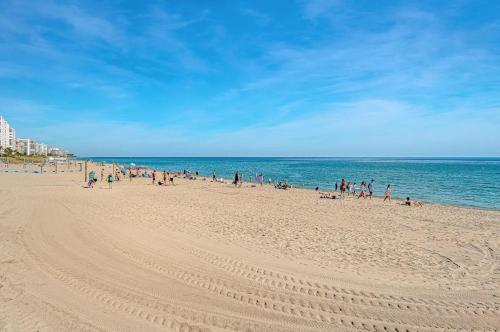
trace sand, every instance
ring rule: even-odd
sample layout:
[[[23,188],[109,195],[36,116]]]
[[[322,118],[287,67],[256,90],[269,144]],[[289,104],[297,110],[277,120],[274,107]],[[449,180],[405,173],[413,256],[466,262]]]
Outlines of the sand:
[[[227,184],[176,179],[176,185],[167,187],[152,186],[146,178],[119,182],[109,191],[106,184],[99,182],[94,189],[83,188],[83,174],[67,171],[59,174],[0,174],[0,331],[393,331],[494,331],[500,329],[500,212],[425,204],[421,209],[401,206],[394,202],[384,204],[381,199],[340,201],[320,199],[315,191],[295,189],[287,191],[247,186],[239,189]]]

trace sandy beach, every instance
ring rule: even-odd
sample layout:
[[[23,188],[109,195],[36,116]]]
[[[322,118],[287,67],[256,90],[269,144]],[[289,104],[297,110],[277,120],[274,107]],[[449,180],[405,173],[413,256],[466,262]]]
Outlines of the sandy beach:
[[[335,200],[320,199],[318,193],[311,190],[276,190],[269,186],[235,188],[231,185],[199,180],[175,179],[175,186],[152,186],[150,178],[116,181],[111,191],[105,182],[98,182],[93,189],[83,188],[83,172],[67,172],[55,174],[0,174],[0,331],[387,331],[500,331],[500,212],[429,204],[416,208],[399,205],[397,200],[384,204],[380,198]],[[93,166],[99,178],[101,168]]]

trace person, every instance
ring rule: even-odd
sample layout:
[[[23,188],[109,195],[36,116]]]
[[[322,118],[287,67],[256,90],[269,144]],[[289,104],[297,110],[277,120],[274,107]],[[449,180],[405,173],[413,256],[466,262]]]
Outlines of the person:
[[[132,176],[133,178],[132,174],[132,170],[130,167],[128,171],[129,171],[129,180],[131,183],[132,180]]]
[[[356,194],[356,185],[357,185],[355,181],[352,186],[352,194],[354,198]]]
[[[216,179],[216,174],[214,169],[212,175],[212,179],[215,183]]]
[[[387,200],[391,201],[391,195],[392,189],[390,184],[388,184],[384,195],[384,203]]]
[[[87,186],[89,188],[93,188],[93,186],[95,182],[95,175],[94,171],[90,171],[89,174],[89,176]]]
[[[338,182],[335,182],[335,192],[337,192],[338,188]]]
[[[167,186],[166,185],[167,183],[167,174],[165,170],[163,172],[163,185]]]
[[[372,178],[368,186],[369,196],[370,200],[372,198],[374,191],[374,181]]]
[[[156,176],[156,170],[153,170],[152,175],[152,182],[153,186],[155,184]]]
[[[331,199],[339,199],[338,196],[335,195],[335,193],[323,192],[319,192],[320,194],[320,198]]]
[[[104,168],[102,168],[101,171],[101,182],[104,181]]]
[[[110,173],[107,178],[108,186],[109,189],[112,189],[113,177],[112,173],[111,175]]]
[[[197,178],[199,175],[199,173],[197,169],[195,173],[196,175]]]
[[[420,207],[424,205],[419,201],[413,201],[413,203],[410,199],[410,197],[406,197],[406,201],[403,203],[401,204],[404,205],[409,206]]]
[[[365,198],[366,198],[365,194],[366,190],[366,182],[364,181],[363,180],[360,186],[360,192],[358,198],[358,199],[362,197]]]
[[[174,174],[171,174],[171,176],[168,172],[167,176],[169,177],[169,184],[174,185]]]
[[[344,196],[346,187],[346,183],[344,179],[342,179],[341,182],[340,186],[340,190],[341,196]]]
[[[347,194],[347,196],[349,196],[351,189],[351,183],[349,182],[347,182],[346,190]]]
[[[240,174],[239,179],[240,180],[238,186],[238,187],[242,187],[242,186],[244,182],[244,178],[243,174]]]
[[[239,180],[238,172],[235,173],[234,183],[235,187],[237,187]]]

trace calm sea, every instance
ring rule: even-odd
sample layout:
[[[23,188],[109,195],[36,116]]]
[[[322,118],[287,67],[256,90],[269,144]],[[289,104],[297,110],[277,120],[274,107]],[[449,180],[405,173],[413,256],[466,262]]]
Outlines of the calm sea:
[[[393,197],[409,197],[429,202],[495,209],[500,209],[500,158],[253,158],[200,157],[134,158],[84,158],[95,161],[114,162],[124,165],[134,164],[160,170],[198,170],[201,174],[211,176],[214,169],[218,177],[233,178],[235,171],[241,171],[246,178],[259,172],[264,174],[266,181],[270,178],[282,180],[287,179],[290,183],[300,187],[313,188],[317,186],[322,190],[332,189],[344,177],[346,181],[357,182],[358,188],[361,181],[375,179],[375,195],[383,195],[386,186],[389,182],[393,188]]]

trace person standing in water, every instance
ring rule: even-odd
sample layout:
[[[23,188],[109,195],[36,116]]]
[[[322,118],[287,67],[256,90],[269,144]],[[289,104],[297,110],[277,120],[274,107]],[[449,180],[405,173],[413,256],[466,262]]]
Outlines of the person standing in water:
[[[387,200],[391,201],[391,195],[392,189],[390,184],[388,184],[384,195],[384,203]]]

